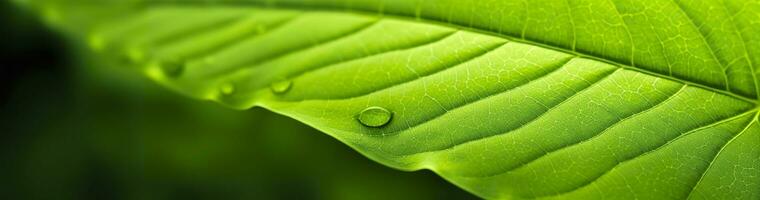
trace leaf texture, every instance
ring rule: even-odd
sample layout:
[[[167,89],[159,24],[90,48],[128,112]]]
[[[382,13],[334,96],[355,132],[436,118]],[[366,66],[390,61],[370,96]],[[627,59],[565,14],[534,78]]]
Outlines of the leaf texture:
[[[652,1],[584,0],[549,1],[361,0],[283,0],[279,1],[221,1],[213,3],[142,2],[127,11],[127,15],[96,20],[87,28],[72,31],[86,36],[92,47],[108,55],[135,63],[148,77],[177,91],[197,98],[213,100],[234,108],[243,109],[260,106],[304,122],[340,140],[378,162],[403,170],[429,169],[478,196],[493,199],[760,199],[760,129],[757,118],[758,74],[760,59],[760,3],[747,0],[698,1],[694,0]],[[387,123],[379,127],[364,126],[358,117],[364,109],[380,106],[392,114]],[[60,5],[60,13],[83,8],[97,11],[102,4]],[[82,10],[57,21],[71,21],[95,12]]]

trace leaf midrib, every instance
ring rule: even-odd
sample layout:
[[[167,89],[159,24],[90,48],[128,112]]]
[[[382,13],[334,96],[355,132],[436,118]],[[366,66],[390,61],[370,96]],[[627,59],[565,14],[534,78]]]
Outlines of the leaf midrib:
[[[352,13],[361,15],[395,19],[407,21],[414,21],[469,31],[486,35],[503,38],[513,42],[517,42],[532,45],[557,51],[565,53],[579,57],[606,63],[621,68],[634,71],[656,77],[670,80],[701,88],[706,90],[735,98],[752,104],[757,107],[759,100],[748,97],[726,90],[717,88],[700,83],[659,73],[622,63],[603,56],[594,55],[567,48],[546,44],[536,41],[516,36],[473,27],[469,27],[465,25],[428,18],[421,16],[413,16],[395,13],[375,12],[350,8],[343,8],[327,6],[297,5],[268,5],[264,3],[254,2],[225,2],[223,3],[216,3],[212,5],[240,5],[264,8],[273,9],[284,9],[308,11],[326,11],[333,12]],[[158,2],[154,5],[163,6],[177,6],[168,2]],[[189,6],[195,6],[207,4],[200,2],[188,2]]]

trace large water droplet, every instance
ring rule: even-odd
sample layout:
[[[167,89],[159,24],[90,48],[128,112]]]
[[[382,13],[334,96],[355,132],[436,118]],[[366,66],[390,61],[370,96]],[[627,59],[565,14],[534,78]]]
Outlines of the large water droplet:
[[[292,86],[292,81],[283,79],[272,83],[270,86],[271,90],[275,93],[277,94],[281,94],[287,92]]]
[[[229,83],[225,84],[223,84],[220,88],[220,92],[225,95],[229,95],[235,92],[235,86],[233,84]]]
[[[386,109],[381,107],[369,107],[362,111],[358,116],[358,121],[365,126],[372,127],[380,127],[385,125],[390,122],[392,117],[392,113]]]

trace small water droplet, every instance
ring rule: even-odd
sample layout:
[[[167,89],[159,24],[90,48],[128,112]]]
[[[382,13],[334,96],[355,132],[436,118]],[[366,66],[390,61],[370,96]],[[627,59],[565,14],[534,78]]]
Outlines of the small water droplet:
[[[292,86],[292,81],[283,79],[272,83],[270,86],[271,90],[275,93],[277,94],[281,94],[287,92]]]
[[[233,84],[229,83],[225,84],[223,84],[220,88],[220,92],[225,95],[229,95],[235,92],[235,86]]]
[[[358,121],[365,126],[372,127],[380,127],[385,125],[389,123],[392,117],[392,113],[385,108],[373,106],[365,109],[358,115]]]

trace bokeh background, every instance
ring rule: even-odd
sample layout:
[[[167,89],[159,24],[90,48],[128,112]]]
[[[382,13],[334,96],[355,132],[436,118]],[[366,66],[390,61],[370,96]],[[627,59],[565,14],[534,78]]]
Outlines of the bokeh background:
[[[48,29],[30,12],[16,7],[6,0],[0,2],[0,144],[0,199],[331,199],[470,199],[474,197],[428,171],[404,172],[391,169],[369,160],[340,142],[298,122],[261,109],[238,111],[227,109],[213,103],[194,100],[169,92],[116,63],[106,63],[78,47],[78,43]]]

